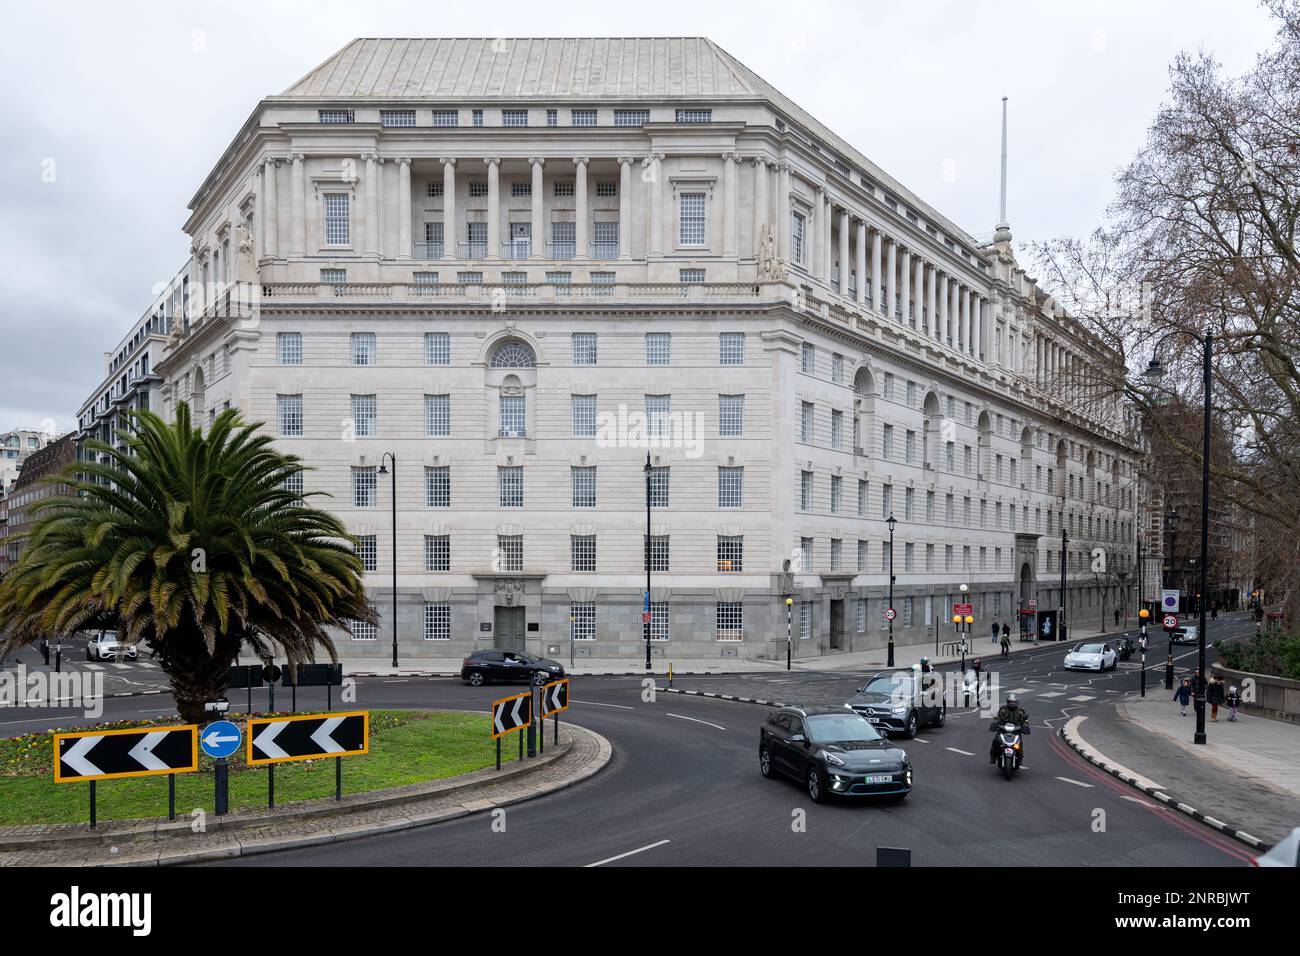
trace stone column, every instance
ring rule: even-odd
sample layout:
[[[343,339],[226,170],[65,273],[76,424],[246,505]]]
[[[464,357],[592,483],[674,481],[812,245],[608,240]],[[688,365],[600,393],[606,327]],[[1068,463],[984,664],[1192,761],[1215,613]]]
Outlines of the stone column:
[[[859,220],[857,225],[856,248],[856,261],[857,281],[856,300],[859,307],[864,306],[868,284],[866,262],[867,229],[865,221]]]
[[[589,220],[587,172],[589,157],[574,157],[575,167],[575,234],[578,259],[590,258],[589,238],[590,226]]]
[[[881,251],[882,235],[879,229],[874,229],[872,237],[872,261],[871,268],[872,308],[879,312],[883,312],[883,306],[884,298],[881,284],[882,274]]]
[[[824,274],[829,278],[829,270],[824,268],[824,261],[822,221],[824,217],[824,189],[820,186],[815,186],[812,213],[809,224],[809,237],[810,265],[809,272],[813,279],[822,279]]]
[[[620,166],[619,221],[619,258],[625,260],[631,259],[631,166],[634,160],[629,157],[620,157],[618,161]]]
[[[662,201],[663,197],[662,182],[662,165],[663,153],[654,153],[646,160],[650,177],[649,224],[650,239],[649,244],[649,257],[663,257]]]
[[[487,245],[486,258],[495,259],[501,257],[500,218],[499,162],[498,157],[487,157],[483,161],[487,167],[488,201]]]
[[[910,325],[909,312],[910,308],[911,264],[911,255],[910,250],[904,249],[901,258],[901,268],[899,281],[900,291],[900,322],[905,325]]]
[[[412,254],[412,241],[411,230],[412,226],[411,205],[411,158],[401,156],[398,160],[399,188],[398,235],[398,258],[409,259]]]
[[[444,190],[443,201],[443,217],[444,227],[443,234],[444,248],[443,257],[449,259],[458,258],[458,241],[456,215],[456,197],[455,158],[442,157]]]
[[[849,214],[847,209],[841,209],[839,227],[839,248],[840,276],[839,291],[841,295],[847,297],[850,293],[850,273],[852,269],[849,250]]]
[[[894,319],[897,306],[897,241],[890,239],[887,253],[885,282],[886,318]]]
[[[739,253],[737,162],[739,158],[734,152],[723,153],[723,220],[722,255],[728,258],[737,257]]]
[[[259,211],[263,229],[263,240],[262,255],[268,257],[277,257],[279,253],[277,184],[278,163],[274,158],[268,157],[264,161],[262,182],[264,193]]]
[[[829,285],[832,274],[832,267],[834,255],[832,238],[833,230],[833,205],[829,193],[823,190],[823,200],[820,213],[821,217],[822,263],[823,261],[822,276],[823,280]]]
[[[374,153],[369,153],[364,156],[365,164],[365,229],[363,254],[368,257],[379,258],[378,236],[379,200],[378,168],[378,156]]]
[[[300,258],[304,255],[306,248],[305,205],[306,197],[305,172],[304,168],[305,158],[302,153],[293,153],[292,157],[291,178],[291,234],[290,257]]]
[[[951,338],[951,328],[949,320],[949,278],[945,273],[938,278],[939,336],[941,343],[947,345]]]
[[[791,255],[791,231],[792,225],[791,204],[790,163],[781,161],[778,166],[777,206],[774,219],[777,237],[778,255],[784,265],[789,266]]]
[[[937,339],[941,337],[941,327],[939,320],[937,301],[938,270],[931,265],[928,269],[927,294],[927,332],[931,334]]]
[[[959,351],[969,355],[971,351],[971,318],[970,313],[971,293],[968,288],[963,287],[959,289],[958,299],[961,321]]]
[[[960,284],[954,277],[949,286],[950,296],[949,315],[951,334],[953,341],[952,345],[960,351],[961,346],[960,337]]]
[[[762,230],[764,225],[770,224],[770,210],[768,196],[768,170],[766,160],[760,156],[754,156],[753,161],[755,182],[754,189],[753,253],[756,259],[761,255]]]
[[[539,259],[544,258],[545,248],[544,197],[544,184],[543,169],[545,160],[541,157],[531,157],[529,161],[531,169],[531,223],[530,258]]]
[[[914,274],[913,307],[916,313],[916,328],[923,333],[927,331],[926,320],[921,314],[925,304],[924,281],[925,265],[919,254],[915,259]]]

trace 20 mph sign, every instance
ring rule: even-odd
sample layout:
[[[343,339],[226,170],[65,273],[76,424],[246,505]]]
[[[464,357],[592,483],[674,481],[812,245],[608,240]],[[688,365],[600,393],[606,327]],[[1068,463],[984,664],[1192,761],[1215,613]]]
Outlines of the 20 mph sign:
[[[1168,614],[1163,617],[1163,627],[1167,630],[1172,630],[1178,626],[1179,620],[1177,616],[1172,614]]]

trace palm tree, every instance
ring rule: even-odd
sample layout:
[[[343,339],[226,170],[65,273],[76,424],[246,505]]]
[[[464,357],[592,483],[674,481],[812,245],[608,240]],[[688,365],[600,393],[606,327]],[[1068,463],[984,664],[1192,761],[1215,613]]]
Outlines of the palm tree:
[[[69,633],[108,614],[118,619],[122,640],[151,648],[170,679],[180,717],[189,722],[203,722],[204,704],[225,694],[228,670],[243,647],[266,661],[274,658],[277,645],[290,665],[313,660],[318,646],[338,660],[326,627],[376,619],[365,595],[355,543],[337,518],[306,503],[309,496],[286,488],[286,481],[306,470],[298,458],[277,452],[259,424],[245,425],[233,409],[218,415],[206,434],[192,424],[189,406],[180,402],[172,425],[150,412],[133,412],[123,451],[99,441],[85,442],[95,460],[78,462],[57,479],[71,487],[73,495],[47,497],[32,508],[36,518],[19,561],[0,585],[0,633],[9,627],[8,646],[14,648],[44,635]]]

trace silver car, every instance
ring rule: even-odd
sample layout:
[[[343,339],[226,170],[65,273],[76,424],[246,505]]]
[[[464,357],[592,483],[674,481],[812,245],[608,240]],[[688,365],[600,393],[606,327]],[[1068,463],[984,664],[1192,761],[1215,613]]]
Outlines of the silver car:
[[[87,644],[87,661],[120,660],[124,659],[133,661],[137,659],[137,647],[133,644],[123,644],[119,639],[117,631],[105,630],[91,636]]]

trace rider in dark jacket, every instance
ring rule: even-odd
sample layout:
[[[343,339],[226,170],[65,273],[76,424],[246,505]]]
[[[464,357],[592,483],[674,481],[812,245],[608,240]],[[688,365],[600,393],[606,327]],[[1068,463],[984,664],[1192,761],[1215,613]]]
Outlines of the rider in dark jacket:
[[[998,711],[995,718],[995,723],[999,725],[1010,723],[1020,726],[1028,725],[1029,721],[1027,711],[1020,705],[1019,696],[1013,693],[1008,695],[1005,703]],[[995,734],[990,747],[990,763],[996,762],[999,739]]]

